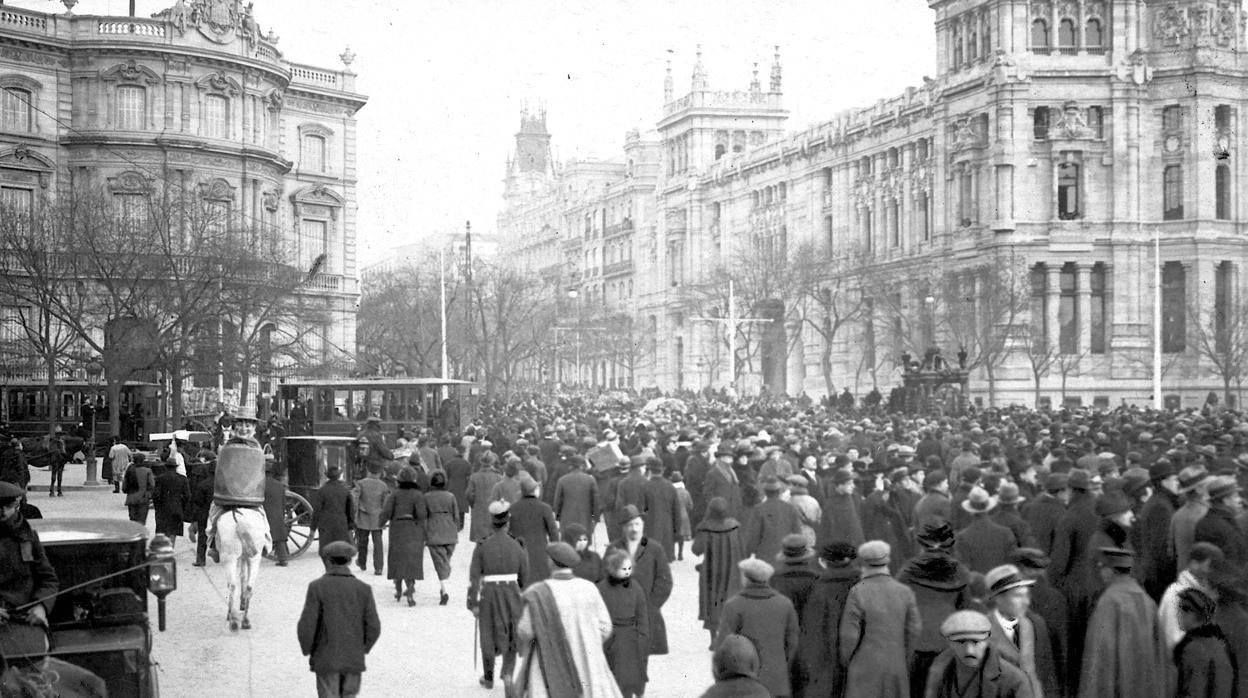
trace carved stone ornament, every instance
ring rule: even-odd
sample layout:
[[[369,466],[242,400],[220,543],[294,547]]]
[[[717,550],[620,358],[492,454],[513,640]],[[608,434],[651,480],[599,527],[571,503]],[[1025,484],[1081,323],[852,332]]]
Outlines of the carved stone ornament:
[[[112,177],[107,178],[109,190],[114,193],[148,193],[150,190],[150,180],[139,172],[130,172],[124,172]]]
[[[262,204],[265,210],[271,213],[277,212],[280,200],[280,192],[275,189],[267,189],[262,192]]]
[[[199,90],[222,92],[232,97],[238,95],[241,91],[241,85],[233,78],[221,71],[220,71],[203,76],[195,82]]]
[[[282,109],[284,102],[284,94],[279,90],[275,89],[268,93],[266,99],[269,107],[273,109],[280,110]]]
[[[1105,3],[1099,0],[1095,0],[1094,2],[1091,2],[1086,5],[1086,16],[1089,17],[1104,18],[1106,9]]]
[[[1066,101],[1050,128],[1050,137],[1057,139],[1081,139],[1092,138],[1093,134],[1087,123],[1086,114],[1075,101]]]
[[[1034,16],[1048,19],[1051,12],[1051,3],[1047,0],[1032,0],[1031,5],[1031,14]]]
[[[219,178],[208,182],[201,182],[199,186],[201,198],[206,200],[221,201],[234,201],[235,197],[234,193],[235,187],[225,180]]]
[[[138,64],[132,59],[125,63],[116,65],[100,72],[100,78],[105,81],[145,83],[150,85],[160,83],[160,76],[145,65]]]
[[[239,28],[242,14],[240,0],[191,0],[189,20],[206,38],[217,43],[229,43],[234,39]]]
[[[1058,15],[1062,17],[1079,18],[1079,3],[1074,0],[1062,0],[1058,6]]]
[[[1171,44],[1177,44],[1184,40],[1190,33],[1190,26],[1186,13],[1172,5],[1168,5],[1156,14],[1154,32],[1156,38]]]
[[[1116,67],[1117,79],[1124,82],[1130,81],[1137,85],[1143,85],[1152,79],[1152,70],[1147,61],[1147,54],[1142,50],[1137,50],[1129,56],[1127,61],[1119,63]]]
[[[1227,47],[1236,46],[1237,13],[1235,7],[1229,4],[1221,4],[1217,10],[1213,27],[1214,38],[1219,46]]]
[[[955,121],[951,145],[951,150],[956,152],[981,145],[981,138],[979,133],[978,135],[974,117],[967,116]]]

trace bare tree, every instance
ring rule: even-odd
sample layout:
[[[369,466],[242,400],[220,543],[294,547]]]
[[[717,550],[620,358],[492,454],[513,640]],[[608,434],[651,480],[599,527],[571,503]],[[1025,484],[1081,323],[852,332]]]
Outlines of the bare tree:
[[[1248,317],[1244,313],[1227,310],[1223,312],[1213,311],[1203,318],[1197,306],[1193,305],[1188,308],[1189,325],[1193,328],[1191,334],[1195,339],[1198,356],[1207,361],[1210,368],[1222,381],[1224,401],[1229,405],[1233,404],[1237,406],[1242,403],[1242,387],[1245,369],[1248,365]],[[1232,400],[1232,385],[1238,399]]]
[[[1031,337],[1023,343],[1021,351],[1028,364],[1033,380],[1033,406],[1039,409],[1041,397],[1041,380],[1049,374],[1055,363],[1061,356],[1055,347],[1040,333],[1031,328]]]
[[[539,357],[546,342],[547,331],[554,324],[555,314],[549,303],[544,302],[543,284],[533,277],[522,274],[507,266],[490,266],[478,262],[474,271],[474,279],[468,299],[470,316],[474,325],[470,335],[474,338],[470,349],[474,366],[480,367],[487,397],[508,396],[515,382],[520,368]]]
[[[861,256],[856,253],[847,258],[831,259],[823,248],[808,242],[796,250],[798,281],[799,287],[808,306],[804,321],[821,339],[820,367],[827,395],[835,396],[832,359],[835,341],[845,328],[851,327],[861,319],[867,308],[866,295],[862,292],[860,272]]]

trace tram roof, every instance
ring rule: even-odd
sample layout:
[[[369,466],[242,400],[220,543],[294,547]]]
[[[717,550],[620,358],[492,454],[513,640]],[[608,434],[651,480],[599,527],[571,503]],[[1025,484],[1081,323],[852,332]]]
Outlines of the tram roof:
[[[281,384],[285,386],[332,387],[380,387],[460,385],[477,385],[477,382],[454,379],[428,378],[350,378],[314,380],[291,380]]]

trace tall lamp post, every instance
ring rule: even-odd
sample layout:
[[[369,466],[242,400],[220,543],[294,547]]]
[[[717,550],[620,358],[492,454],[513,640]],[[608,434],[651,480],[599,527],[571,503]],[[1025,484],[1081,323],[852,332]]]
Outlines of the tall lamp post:
[[[577,389],[581,388],[581,353],[580,340],[581,316],[579,298],[579,291],[576,289],[572,289],[567,292],[568,297],[574,300],[576,304],[575,308],[576,316],[575,349],[575,358],[576,368],[575,372]]]
[[[97,416],[93,408],[92,412],[90,428],[91,432],[91,444],[89,453],[85,453],[86,459],[86,475],[84,487],[98,487],[102,486],[97,477],[96,440],[96,432]],[[93,407],[97,404],[98,392],[103,374],[103,367],[101,363],[93,360],[87,364],[86,371],[88,382],[91,388],[91,398]]]

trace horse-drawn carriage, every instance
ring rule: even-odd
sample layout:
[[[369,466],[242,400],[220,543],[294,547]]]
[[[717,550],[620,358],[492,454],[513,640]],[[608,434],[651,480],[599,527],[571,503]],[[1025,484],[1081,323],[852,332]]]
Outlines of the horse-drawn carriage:
[[[327,469],[332,466],[339,466],[344,481],[349,487],[360,474],[359,446],[356,437],[340,436],[288,436],[281,440],[277,450],[282,451],[277,462],[284,463],[287,488],[285,505],[288,534],[287,548],[291,558],[300,555],[310,547],[317,533],[311,527],[313,510],[310,501],[311,493],[325,483]]]

